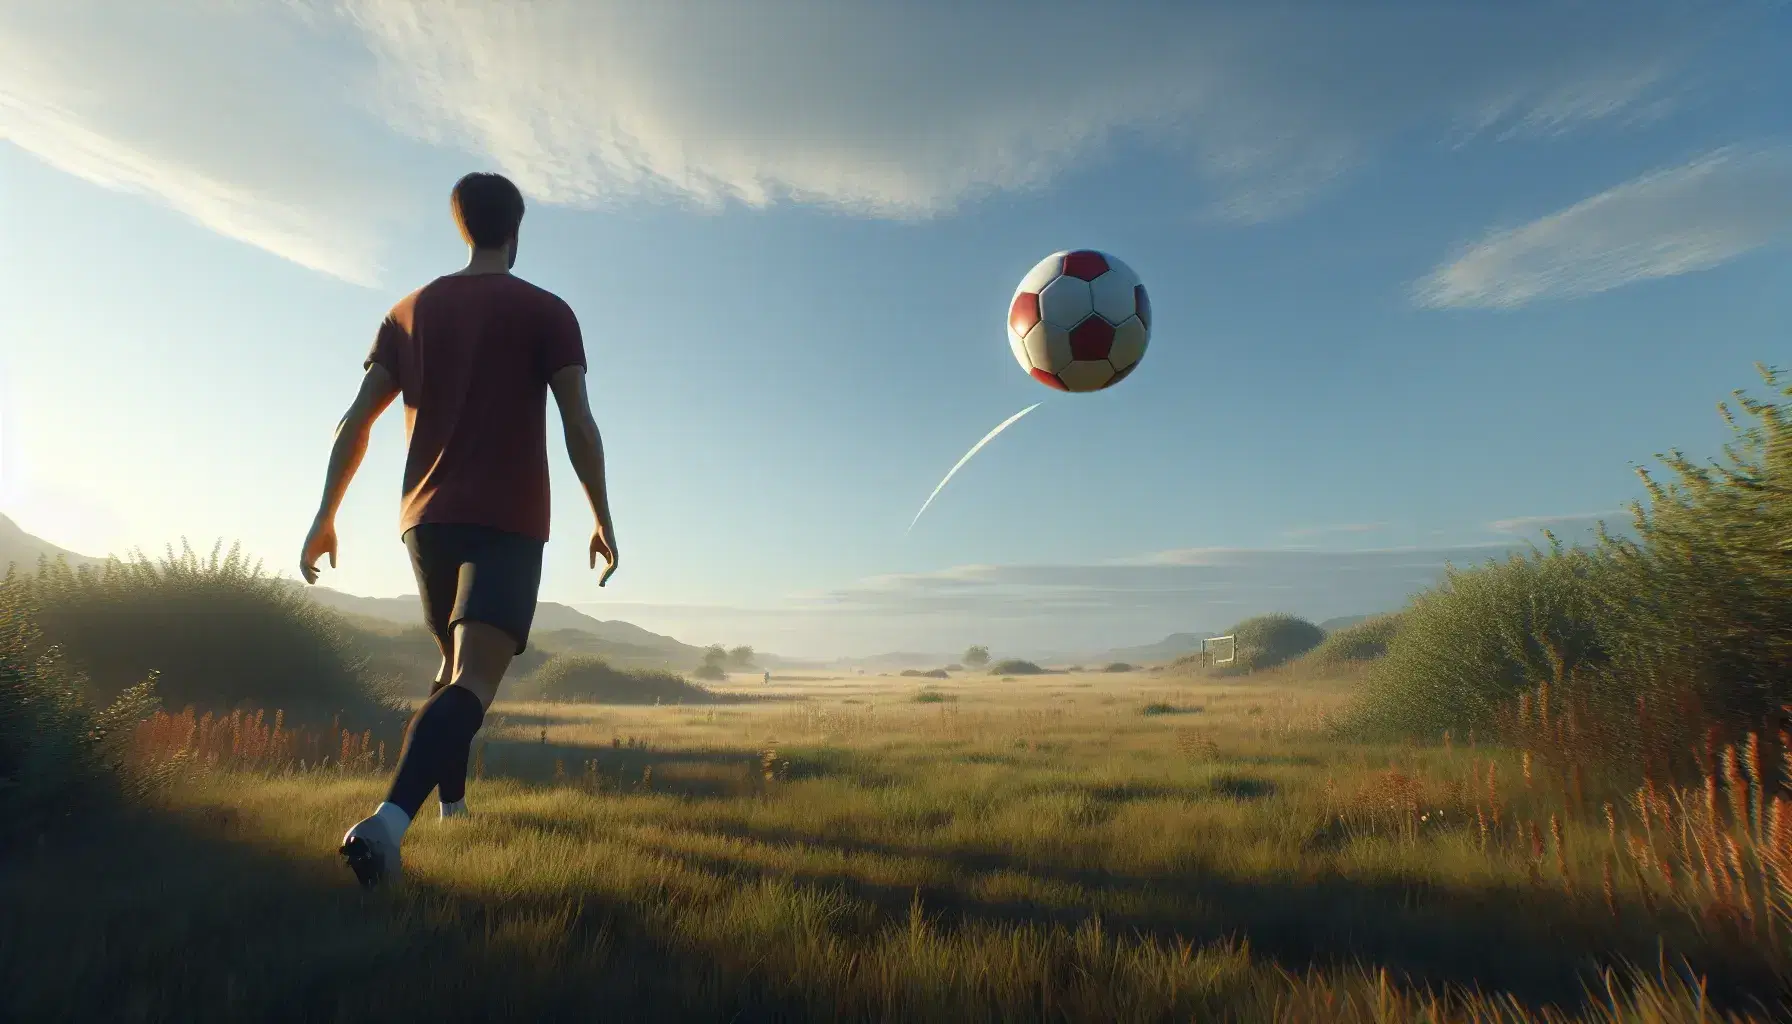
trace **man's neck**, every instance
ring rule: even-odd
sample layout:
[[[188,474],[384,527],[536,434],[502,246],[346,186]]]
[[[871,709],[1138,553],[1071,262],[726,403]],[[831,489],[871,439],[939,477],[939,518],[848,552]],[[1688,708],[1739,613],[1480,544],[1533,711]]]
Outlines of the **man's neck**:
[[[507,251],[502,249],[496,250],[474,249],[466,266],[451,276],[468,276],[510,273],[509,259]]]

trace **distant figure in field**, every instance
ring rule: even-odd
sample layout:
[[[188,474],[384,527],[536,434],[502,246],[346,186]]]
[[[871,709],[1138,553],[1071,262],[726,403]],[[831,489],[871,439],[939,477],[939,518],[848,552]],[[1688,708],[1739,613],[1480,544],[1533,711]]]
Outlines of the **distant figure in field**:
[[[765,670],[764,675],[763,682],[768,685],[771,681],[771,674],[769,670]]]
[[[451,192],[451,210],[472,254],[465,268],[436,279],[398,302],[379,327],[358,393],[337,427],[320,508],[302,547],[300,569],[306,583],[316,583],[322,556],[337,565],[336,512],[364,455],[373,421],[402,394],[408,439],[399,528],[415,571],[425,620],[443,657],[430,694],[409,723],[386,800],[345,834],[340,854],[366,887],[400,875],[402,837],[432,790],[438,790],[442,819],[466,815],[464,797],[470,745],[513,657],[524,652],[537,602],[550,509],[545,408],[550,389],[563,419],[567,453],[588,498],[596,523],[588,548],[591,568],[603,557],[602,587],[617,568],[617,551],[606,486],[602,442],[587,400],[585,352],[577,317],[562,299],[513,275],[524,198],[512,182],[497,174],[475,173],[461,178]]]

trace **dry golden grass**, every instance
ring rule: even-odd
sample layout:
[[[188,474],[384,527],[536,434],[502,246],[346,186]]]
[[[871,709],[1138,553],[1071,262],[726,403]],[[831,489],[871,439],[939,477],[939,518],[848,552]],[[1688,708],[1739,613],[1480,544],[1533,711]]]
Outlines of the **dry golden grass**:
[[[333,862],[334,841],[383,791],[377,735],[285,733],[276,719],[154,720],[139,735],[139,757],[185,769],[127,875],[100,868],[107,855],[45,857],[0,894],[22,910],[0,933],[20,1014],[70,991],[79,1006],[138,1005],[134,1019],[372,1019],[413,1012],[442,1018],[728,1020],[1720,1020],[1713,1007],[1773,1020],[1784,996],[1785,841],[1792,809],[1759,790],[1659,794],[1635,805],[1569,789],[1537,759],[1461,736],[1430,746],[1348,744],[1324,731],[1351,695],[1351,682],[1282,672],[1221,680],[1143,672],[924,680],[951,701],[915,703],[922,682],[891,677],[788,679],[749,687],[753,702],[651,707],[498,704],[477,742],[470,821],[419,820],[406,841],[406,885],[366,898]],[[81,944],[108,935],[111,960]]]

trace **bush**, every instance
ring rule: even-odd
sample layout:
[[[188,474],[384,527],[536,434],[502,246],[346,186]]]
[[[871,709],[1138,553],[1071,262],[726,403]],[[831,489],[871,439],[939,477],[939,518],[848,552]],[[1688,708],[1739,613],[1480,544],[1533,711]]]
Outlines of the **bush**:
[[[1443,584],[1417,597],[1401,616],[1400,625],[1364,691],[1360,722],[1377,730],[1410,735],[1437,735],[1443,730],[1489,729],[1520,693],[1550,679],[1561,682],[1607,661],[1601,614],[1612,579],[1605,561],[1596,551],[1553,544],[1549,550],[1535,550],[1466,570],[1449,569]]]
[[[915,695],[912,700],[917,703],[941,703],[956,702],[959,698],[955,695],[951,695],[932,690],[923,690]]]
[[[97,711],[82,695],[81,678],[71,670],[56,648],[46,648],[34,619],[29,585],[23,578],[9,575],[0,585],[0,851],[12,847],[54,821],[125,794],[124,758],[132,727],[156,708],[152,681],[125,688],[109,707]]]
[[[949,678],[949,673],[943,669],[922,670],[914,669],[910,669],[901,671],[900,676],[915,678],[933,678],[944,679]]]
[[[1104,671],[1111,673],[1124,673],[1131,672],[1136,670],[1136,666],[1123,662],[1114,662],[1109,664],[1105,667]]]
[[[1399,627],[1402,619],[1401,613],[1392,613],[1374,617],[1330,633],[1321,644],[1305,656],[1316,664],[1331,666],[1376,660],[1386,655],[1388,647]]]
[[[292,720],[328,718],[340,712],[345,722],[371,727],[384,724],[397,712],[390,694],[373,683],[349,644],[341,617],[309,600],[294,584],[268,576],[233,547],[227,555],[200,558],[186,545],[156,562],[139,555],[128,561],[112,560],[99,568],[71,569],[65,562],[42,562],[37,576],[20,578],[34,605],[44,642],[60,647],[93,702],[107,704],[155,672],[158,692],[167,705],[223,712],[245,706],[284,710]]]
[[[1233,662],[1221,667],[1225,674],[1235,674],[1272,668],[1305,654],[1323,641],[1325,634],[1318,626],[1304,619],[1285,614],[1270,614],[1247,619],[1234,626],[1231,632],[1235,639],[1235,657]]]
[[[1018,659],[1008,659],[996,663],[989,668],[989,674],[1001,676],[1035,675],[1044,674],[1046,670],[1032,662]]]
[[[664,670],[624,670],[612,666],[602,658],[588,655],[555,655],[518,687],[518,699],[615,704],[702,703],[716,699],[711,691],[691,683],[675,673]]]
[[[1782,403],[1752,400],[1737,392],[1741,418],[1720,407],[1734,434],[1722,461],[1699,466],[1677,451],[1661,457],[1674,479],[1664,484],[1642,469],[1648,501],[1632,505],[1635,541],[1602,534],[1597,548],[1565,550],[1551,537],[1550,549],[1450,575],[1443,585],[1414,599],[1356,710],[1358,723],[1405,734],[1434,735],[1446,728],[1497,727],[1525,746],[1586,759],[1632,774],[1653,764],[1672,773],[1696,770],[1702,757],[1688,748],[1760,731],[1771,737],[1787,724],[1783,708],[1792,698],[1792,482],[1792,409]],[[1763,367],[1762,376],[1783,397],[1792,393],[1781,376]],[[1534,717],[1518,698],[1530,693]]]

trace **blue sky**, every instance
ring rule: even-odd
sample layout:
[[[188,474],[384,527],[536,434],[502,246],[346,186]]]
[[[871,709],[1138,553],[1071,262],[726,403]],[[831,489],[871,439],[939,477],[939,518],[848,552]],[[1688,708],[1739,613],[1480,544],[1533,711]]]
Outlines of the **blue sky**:
[[[383,0],[136,4],[73,1],[0,10],[0,512],[62,547],[93,553],[234,539],[288,575],[316,501],[329,440],[380,316],[398,297],[465,258],[445,211],[448,186],[471,168],[508,172],[531,198],[517,272],[567,297],[584,325],[625,561],[605,591],[583,567],[586,515],[564,454],[554,452],[556,528],[542,596],[681,636],[814,655],[987,644],[1012,651],[1136,644],[1274,609],[1322,617],[1392,608],[1448,561],[1472,562],[1551,523],[1575,533],[1639,495],[1630,466],[1671,447],[1711,456],[1726,437],[1713,405],[1787,353],[1792,167],[1792,15],[1782,4],[976,4],[805,2],[415,6]],[[1014,283],[1045,253],[1085,245],[1120,254],[1150,287],[1157,322],[1145,364],[1119,387],[1093,395],[1051,394],[1015,367],[1001,327]],[[342,513],[343,563],[325,585],[380,596],[414,590],[395,528],[403,425],[388,416]],[[985,430],[1038,400],[1046,402],[959,473],[912,532],[903,530],[939,477]]]

